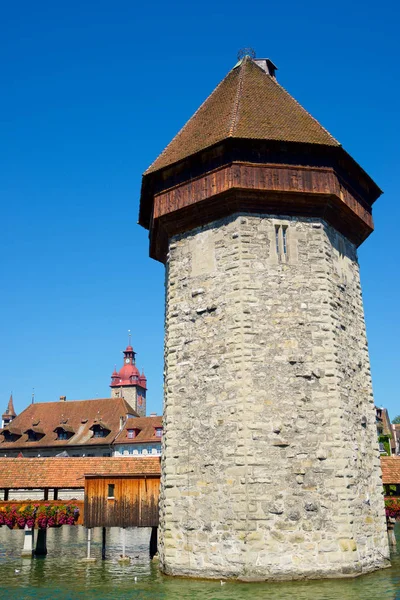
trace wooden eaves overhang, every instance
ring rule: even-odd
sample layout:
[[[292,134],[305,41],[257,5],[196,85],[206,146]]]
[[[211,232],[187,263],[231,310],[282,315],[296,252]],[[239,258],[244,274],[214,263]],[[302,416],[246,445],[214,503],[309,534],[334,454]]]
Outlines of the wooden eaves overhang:
[[[150,256],[162,262],[166,260],[168,249],[168,239],[172,236],[240,211],[254,213],[323,218],[358,246],[373,232],[372,205],[382,192],[372,179],[342,147],[278,84],[249,59],[240,69],[246,72],[242,80],[249,80],[247,94],[241,102],[240,96],[243,92],[238,79],[234,106],[236,129],[221,128],[221,135],[226,137],[209,146],[204,147],[212,137],[212,131],[204,142],[192,143],[190,139],[201,140],[201,128],[207,129],[209,117],[214,117],[215,104],[226,102],[227,93],[222,94],[220,87],[232,77],[230,73],[143,176],[139,217],[139,223],[150,231]],[[186,144],[197,151],[185,156],[182,145]],[[280,123],[278,128],[268,124],[276,119]],[[264,114],[271,111],[267,128]],[[298,113],[297,119],[291,120],[291,112]],[[254,137],[259,130],[264,139]],[[266,139],[270,132],[277,139]],[[214,104],[208,111],[208,104]]]

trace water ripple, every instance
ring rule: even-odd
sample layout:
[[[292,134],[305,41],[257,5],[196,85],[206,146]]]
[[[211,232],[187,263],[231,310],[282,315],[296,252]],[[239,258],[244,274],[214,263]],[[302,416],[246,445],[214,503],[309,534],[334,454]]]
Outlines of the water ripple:
[[[47,558],[23,559],[19,555],[23,544],[23,531],[11,531],[2,526],[0,533],[0,600],[181,600],[360,600],[400,600],[400,555],[396,551],[392,557],[392,568],[354,579],[278,583],[248,584],[228,582],[221,586],[220,581],[202,581],[165,577],[159,571],[156,563],[151,563],[148,557],[149,529],[127,530],[127,550],[131,557],[131,563],[122,565],[118,561],[122,548],[118,529],[107,530],[107,561],[101,561],[101,530],[93,530],[92,554],[98,559],[95,563],[82,562],[86,552],[85,530],[80,527],[65,527],[48,531],[48,554]]]

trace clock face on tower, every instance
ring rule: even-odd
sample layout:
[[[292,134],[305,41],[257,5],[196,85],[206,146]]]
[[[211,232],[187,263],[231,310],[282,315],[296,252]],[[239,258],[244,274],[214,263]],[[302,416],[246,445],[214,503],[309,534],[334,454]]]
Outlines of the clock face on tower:
[[[130,363],[130,359],[128,358],[126,358],[125,361],[126,364],[129,364]]]

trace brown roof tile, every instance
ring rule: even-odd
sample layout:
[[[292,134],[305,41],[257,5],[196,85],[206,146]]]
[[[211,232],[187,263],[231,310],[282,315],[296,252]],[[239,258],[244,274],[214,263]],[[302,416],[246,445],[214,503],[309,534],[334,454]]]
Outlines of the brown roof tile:
[[[400,456],[381,456],[381,463],[383,484],[400,484]]]
[[[134,412],[123,398],[66,401],[31,404],[12,421],[12,427],[19,429],[25,433],[14,442],[6,442],[3,435],[0,435],[0,452],[10,449],[37,449],[43,447],[64,447],[67,451],[69,447],[80,445],[102,445],[111,443],[120,430],[120,418],[135,414]],[[54,430],[60,426],[66,425],[75,432],[68,440],[58,440]],[[95,422],[110,429],[107,436],[98,438],[94,437],[91,429]],[[28,441],[28,436],[25,432],[31,429],[35,431],[41,430],[45,435],[36,441]],[[9,429],[5,427],[3,431]]]
[[[96,458],[67,458],[0,458],[0,488],[16,489],[21,488],[31,489],[48,487],[69,488],[84,488],[84,475],[149,475],[160,476],[160,461],[159,457],[134,458],[110,457]]]
[[[123,428],[115,440],[115,444],[136,444],[151,442],[160,442],[161,438],[156,435],[156,428],[162,428],[162,416],[156,416],[154,417],[143,417],[128,419]],[[139,430],[139,431],[135,438],[128,438],[128,429],[135,430]]]
[[[234,67],[190,119],[145,173],[145,175],[180,161],[187,157],[228,138],[268,140],[314,144],[329,146],[340,146],[339,142],[332,137],[289,93],[249,57],[245,57],[239,64]]]

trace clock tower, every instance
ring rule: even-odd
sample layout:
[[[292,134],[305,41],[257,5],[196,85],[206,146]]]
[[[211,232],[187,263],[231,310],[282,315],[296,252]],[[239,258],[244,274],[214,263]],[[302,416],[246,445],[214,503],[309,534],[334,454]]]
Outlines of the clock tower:
[[[111,377],[111,397],[123,397],[130,405],[135,412],[140,416],[146,416],[146,401],[147,381],[144,372],[140,373],[136,366],[136,353],[131,345],[128,345],[124,351],[124,364],[118,373],[115,369]]]

